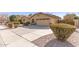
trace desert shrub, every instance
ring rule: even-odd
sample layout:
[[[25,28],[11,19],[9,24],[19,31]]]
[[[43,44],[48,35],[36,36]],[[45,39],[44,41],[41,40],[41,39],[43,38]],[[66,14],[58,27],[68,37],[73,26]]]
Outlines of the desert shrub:
[[[19,22],[8,22],[7,25],[9,28],[17,28],[19,24]]]
[[[24,23],[24,26],[28,26],[30,23],[31,22],[28,22]]]
[[[14,27],[15,28],[17,28],[20,23],[19,21],[15,21],[14,23],[13,21]]]
[[[57,24],[58,23],[62,23],[62,20],[58,20]]]
[[[12,24],[9,23],[8,26],[10,28],[12,28]]]
[[[23,24],[22,19],[19,20],[20,24]]]
[[[50,27],[54,34],[58,40],[65,41],[75,30],[75,26],[67,24],[61,23],[57,23],[55,24],[51,24]]]
[[[12,22],[8,22],[7,25],[10,29],[11,28],[13,27],[13,23]]]

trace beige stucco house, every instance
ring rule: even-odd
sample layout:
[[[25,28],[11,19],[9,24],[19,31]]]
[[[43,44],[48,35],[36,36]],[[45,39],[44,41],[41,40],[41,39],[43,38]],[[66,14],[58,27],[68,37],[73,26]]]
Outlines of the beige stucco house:
[[[76,28],[79,28],[79,19],[75,19],[77,20],[74,20]]]
[[[74,20],[74,19],[76,15],[74,14],[68,14],[64,16],[64,19],[68,20],[66,19]]]
[[[74,14],[69,14],[65,16],[64,15],[64,19],[69,20],[71,20],[75,22],[76,29],[77,28],[79,28],[79,17]]]
[[[51,23],[55,23],[59,21],[58,20],[62,18],[59,17],[54,15],[42,13],[37,13],[33,15],[30,17],[30,20],[31,24],[43,25],[42,26],[44,25],[47,26]]]
[[[29,21],[30,21],[29,17],[24,15],[17,15],[16,18],[17,16],[17,20],[23,23],[25,23]]]
[[[0,15],[0,24],[5,24],[8,20],[7,21],[8,17],[9,16],[4,15]]]
[[[29,16],[22,16],[21,19],[23,23],[30,22],[30,20]]]

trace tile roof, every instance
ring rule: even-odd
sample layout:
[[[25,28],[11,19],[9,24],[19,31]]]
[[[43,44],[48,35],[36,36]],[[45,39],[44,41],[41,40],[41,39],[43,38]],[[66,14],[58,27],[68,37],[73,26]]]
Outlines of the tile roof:
[[[61,17],[55,15],[43,13],[41,12],[34,14],[31,16],[29,17],[31,18],[36,15],[41,14],[45,15],[56,18],[61,19]]]

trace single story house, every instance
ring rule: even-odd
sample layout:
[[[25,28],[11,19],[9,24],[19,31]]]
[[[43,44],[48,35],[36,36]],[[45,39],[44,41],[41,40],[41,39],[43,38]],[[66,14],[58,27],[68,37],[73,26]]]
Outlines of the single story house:
[[[75,22],[76,29],[77,28],[79,28],[79,16],[77,16],[74,14],[69,14],[65,16],[64,15],[64,19],[69,20],[71,20]]]
[[[47,26],[51,23],[55,23],[58,22],[59,19],[62,19],[60,17],[55,15],[43,13],[40,12],[40,13],[33,14],[30,18],[30,23],[33,24],[41,25],[44,26],[42,25]]]
[[[23,16],[22,15],[21,20],[23,23],[30,22],[30,20],[29,16]]]
[[[0,24],[5,24],[8,20],[7,21],[8,17],[9,16],[1,15],[0,15]]]

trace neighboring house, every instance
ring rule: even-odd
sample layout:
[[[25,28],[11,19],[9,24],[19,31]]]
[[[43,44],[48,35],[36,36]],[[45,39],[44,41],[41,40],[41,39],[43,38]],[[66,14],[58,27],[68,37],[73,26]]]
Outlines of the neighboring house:
[[[47,26],[51,23],[55,23],[59,21],[58,20],[62,18],[59,17],[54,15],[42,13],[37,13],[33,15],[30,17],[30,20],[31,24],[43,25]]]
[[[21,20],[23,23],[30,22],[30,20],[29,16],[23,16],[22,15]]]
[[[75,25],[78,29],[79,27],[79,17],[78,16],[74,18]]]
[[[8,17],[4,15],[0,15],[0,24],[5,24],[7,21]]]
[[[64,16],[64,20],[65,18],[68,22],[68,20],[73,20],[75,23],[76,28],[79,28],[79,17],[74,14],[66,14],[68,15]]]
[[[49,24],[58,22],[61,18],[58,16],[50,14],[43,13],[39,12],[41,13],[32,14],[27,16],[25,15],[16,15],[16,20],[20,21],[20,24],[26,23],[25,24],[29,22],[30,22],[30,24],[34,25],[34,24],[38,25],[42,25],[43,27],[43,25],[48,26]]]
[[[16,15],[16,20],[19,21],[21,20],[22,15]]]
[[[66,19],[70,20],[74,20],[74,19],[76,15],[74,14],[68,14],[64,16],[64,19],[68,20]]]
[[[25,23],[29,21],[29,17],[24,15],[16,15],[17,20],[21,22],[19,23]]]

